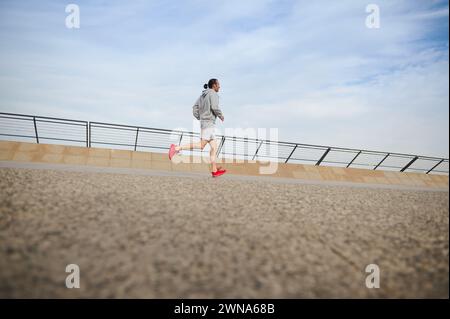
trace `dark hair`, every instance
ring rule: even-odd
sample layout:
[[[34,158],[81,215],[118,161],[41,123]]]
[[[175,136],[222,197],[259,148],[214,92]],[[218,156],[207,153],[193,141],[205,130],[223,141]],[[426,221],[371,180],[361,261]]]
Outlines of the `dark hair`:
[[[212,88],[212,86],[219,80],[215,79],[210,79],[208,82],[208,84],[204,84],[204,89],[211,88]]]

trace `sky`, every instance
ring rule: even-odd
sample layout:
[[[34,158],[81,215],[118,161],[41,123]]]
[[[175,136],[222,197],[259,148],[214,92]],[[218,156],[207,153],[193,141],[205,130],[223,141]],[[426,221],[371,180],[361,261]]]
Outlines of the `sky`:
[[[210,1],[191,0],[183,1],[64,1],[58,0],[24,1],[0,0],[0,112],[7,112],[173,129],[196,130],[191,108],[209,78],[218,78],[221,84],[220,105],[225,116],[225,123],[218,122],[218,128],[278,128],[278,140],[285,141],[449,158],[449,92],[448,1],[417,0],[413,1],[332,1],[244,0]],[[67,28],[65,7],[70,3],[78,4],[80,11],[80,28]],[[368,28],[366,6],[371,3],[376,4],[380,11],[380,28]]]

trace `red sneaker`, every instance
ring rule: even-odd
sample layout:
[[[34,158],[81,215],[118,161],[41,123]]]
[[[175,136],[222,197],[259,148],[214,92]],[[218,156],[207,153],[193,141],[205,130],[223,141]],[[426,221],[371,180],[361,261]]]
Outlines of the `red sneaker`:
[[[169,160],[171,160],[173,156],[179,152],[180,151],[175,150],[175,144],[171,144],[169,151],[168,157],[169,155]]]
[[[211,172],[212,176],[213,177],[217,177],[222,175],[227,171],[225,170],[221,170],[219,169],[215,172]]]

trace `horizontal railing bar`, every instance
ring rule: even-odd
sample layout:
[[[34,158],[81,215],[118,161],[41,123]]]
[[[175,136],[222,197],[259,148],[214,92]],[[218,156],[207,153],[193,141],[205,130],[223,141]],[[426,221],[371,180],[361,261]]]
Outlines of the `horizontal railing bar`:
[[[110,145],[125,146],[134,148],[134,144],[124,144],[114,143],[100,142],[96,142],[91,140],[91,145],[95,144]],[[137,147],[148,148],[152,148],[163,149],[167,150],[169,148],[167,147],[163,147],[151,146],[147,146],[138,144]]]
[[[220,154],[227,155],[232,155],[247,156],[244,154],[236,154],[224,152],[223,152]],[[269,158],[284,159],[285,159],[284,157],[280,157],[266,156],[260,156],[262,157]]]
[[[16,137],[31,138],[35,138],[34,134],[33,136],[18,135],[14,134],[8,134],[0,133],[0,136],[5,136]]]
[[[135,128],[127,128],[129,127],[124,128],[120,127],[116,127],[112,128],[113,127],[97,126],[91,125],[91,129],[103,129],[115,131],[120,130],[118,131],[123,131],[136,132],[137,127]]]
[[[426,171],[429,169],[417,168],[407,168],[407,170],[422,171]]]
[[[51,127],[43,127],[39,125],[39,123],[38,121],[39,131],[45,131],[57,133],[66,133],[64,132],[71,133],[84,133],[86,128],[86,127],[75,128],[73,127],[65,127],[66,129]]]
[[[70,125],[75,126],[86,127],[88,124],[88,122],[73,122],[75,123],[67,122],[59,122],[51,120],[41,120],[41,119],[37,117],[36,120],[36,122],[41,123],[51,123],[61,125]]]
[[[21,131],[25,132],[32,131],[33,129],[33,127],[25,128],[7,128],[3,129],[4,128],[0,126],[0,130],[1,128],[3,132],[4,131],[17,131],[15,132]]]
[[[101,127],[97,125],[102,125],[102,127],[109,126],[113,126],[117,128],[117,127],[132,128],[137,129],[138,127],[141,131],[143,129],[160,131],[167,132],[177,132],[182,133],[185,131],[174,130],[164,129],[147,127],[137,126],[126,125],[116,124],[107,123],[99,122],[90,122],[93,128],[94,127]],[[192,132],[186,132],[189,133],[194,133]]]
[[[80,134],[83,132],[79,132],[79,134],[75,133],[65,132],[59,132],[57,135],[57,136],[64,137],[68,137],[81,138],[85,139],[85,134]],[[54,134],[56,135],[56,133],[47,131],[45,130],[39,130],[39,133],[45,135],[49,136],[49,134]]]
[[[39,136],[40,141],[41,140],[43,139],[52,140],[67,141],[76,142],[85,143],[86,141],[85,139],[81,140],[64,139],[62,138],[51,138]]]
[[[353,162],[352,167],[353,165],[360,166],[372,166],[373,167],[377,165],[375,164],[354,164]]]
[[[78,120],[69,119],[52,117],[40,116],[36,116],[21,114],[12,113],[0,112],[0,117],[1,119],[2,115],[13,116],[18,116],[30,118],[31,118],[32,121],[34,117],[38,120],[38,119],[42,119],[55,120],[71,122],[86,123],[88,123],[88,121]],[[4,117],[2,118],[6,118],[8,117]]]
[[[349,163],[347,162],[331,161],[327,160],[329,161],[325,161],[325,160],[321,162],[321,164],[324,163],[338,164],[342,164],[346,165]]]
[[[115,136],[115,137],[113,136],[101,134],[91,134],[94,136],[94,135],[98,138],[101,137],[106,139],[110,138],[115,139],[129,139],[129,138],[133,139],[134,138],[130,135],[131,136]]]
[[[26,121],[33,121],[33,117],[32,116],[23,118],[19,117],[7,116],[2,116],[0,112],[0,119],[9,119],[21,121],[25,120]]]
[[[378,167],[388,168],[392,168],[399,169],[403,167],[404,166],[397,166],[385,165],[381,165]]]
[[[134,147],[134,145],[130,144],[115,143],[105,142],[98,142],[91,140],[91,147],[94,144],[111,145],[121,146],[125,146]]]
[[[55,140],[66,141],[77,142],[84,143],[87,141],[83,140],[75,140],[69,139],[53,138],[43,137],[39,136],[39,139]],[[4,134],[0,134],[0,136],[7,136],[16,137],[27,138],[31,138],[35,139],[35,136],[26,136],[22,135]]]

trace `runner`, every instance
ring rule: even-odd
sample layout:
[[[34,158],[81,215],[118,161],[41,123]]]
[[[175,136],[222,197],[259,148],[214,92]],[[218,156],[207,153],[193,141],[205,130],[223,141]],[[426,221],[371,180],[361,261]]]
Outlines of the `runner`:
[[[221,85],[217,79],[210,79],[207,84],[204,85],[204,90],[193,107],[193,114],[196,119],[200,120],[201,128],[201,140],[197,143],[193,143],[177,146],[175,144],[171,144],[169,151],[169,159],[172,160],[173,156],[177,154],[182,150],[188,150],[198,148],[203,150],[206,144],[210,143],[210,148],[211,171],[212,177],[216,177],[224,174],[227,171],[216,166],[216,161],[217,143],[215,139],[215,123],[217,116],[224,122],[224,117],[222,112],[219,107],[219,98],[218,93]]]

